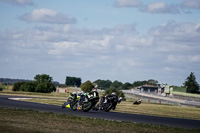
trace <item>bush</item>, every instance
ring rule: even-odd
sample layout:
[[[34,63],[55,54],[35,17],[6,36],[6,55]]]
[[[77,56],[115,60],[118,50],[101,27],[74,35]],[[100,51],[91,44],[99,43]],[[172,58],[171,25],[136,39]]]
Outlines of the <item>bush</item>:
[[[49,93],[56,90],[55,86],[50,82],[41,82],[33,81],[31,82],[19,82],[15,83],[12,90],[15,91],[21,91],[32,92],[36,92]]]
[[[123,92],[121,91],[119,91],[118,97],[126,98],[125,97],[125,96]]]
[[[91,90],[95,87],[94,86],[90,81],[87,81],[81,85],[81,87],[82,91],[87,92],[93,91]]]
[[[35,89],[35,93],[36,92],[49,93],[56,90],[55,86],[50,82],[45,82],[41,83],[38,83]]]
[[[0,90],[1,92],[4,88],[3,84],[0,83]]]
[[[118,97],[120,97],[124,98],[125,96],[123,92],[115,88],[108,88],[110,89],[106,89],[104,95],[111,95],[113,91],[114,92],[115,92]]]
[[[106,89],[110,87],[112,83],[112,81],[108,80],[103,80],[99,79],[93,82],[93,83],[98,85],[98,88],[101,89],[105,90]]]
[[[21,86],[27,82],[17,82],[15,83],[14,84],[14,85],[12,89],[12,91],[20,91]]]
[[[36,89],[37,83],[35,82],[28,82],[24,83],[22,86],[21,84],[20,90],[22,91],[31,92],[35,92],[35,87]]]
[[[80,87],[81,83],[81,78],[77,77],[73,77],[67,76],[66,79],[65,84],[68,86],[75,86]]]
[[[63,84],[59,84],[58,87],[60,88],[64,88],[69,87],[67,85]]]

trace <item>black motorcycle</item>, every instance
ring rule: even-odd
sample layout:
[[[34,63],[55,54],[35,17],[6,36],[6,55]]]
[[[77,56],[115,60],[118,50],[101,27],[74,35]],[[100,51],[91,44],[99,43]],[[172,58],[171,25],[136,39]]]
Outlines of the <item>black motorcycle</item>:
[[[81,93],[76,94],[75,92],[75,94],[71,94],[69,98],[68,99],[69,102],[65,102],[62,106],[64,108],[66,107],[70,108],[74,111],[78,110],[76,109],[81,110],[85,111],[83,112],[87,112],[91,109],[94,108],[94,107],[99,100],[99,97],[98,96],[94,97],[92,93],[85,94]]]
[[[117,104],[121,102],[122,98],[121,97],[119,98],[115,95],[109,95],[105,97],[102,97],[99,104],[94,108],[92,109],[97,111],[100,110],[105,110],[103,111],[108,112],[112,109],[115,110]]]

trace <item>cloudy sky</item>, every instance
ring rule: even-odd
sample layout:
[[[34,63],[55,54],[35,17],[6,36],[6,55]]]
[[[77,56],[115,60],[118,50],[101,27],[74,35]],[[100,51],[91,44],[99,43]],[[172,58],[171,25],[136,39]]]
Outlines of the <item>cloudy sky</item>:
[[[0,0],[0,78],[10,78],[33,79],[36,74],[49,74],[56,81],[64,83],[66,76],[82,77],[83,82],[87,80],[94,81],[98,79],[110,80],[112,81],[117,80],[123,82],[130,82],[154,79],[162,83],[166,83],[174,85],[182,85],[186,78],[193,71],[200,84],[200,0],[104,0],[10,0]]]

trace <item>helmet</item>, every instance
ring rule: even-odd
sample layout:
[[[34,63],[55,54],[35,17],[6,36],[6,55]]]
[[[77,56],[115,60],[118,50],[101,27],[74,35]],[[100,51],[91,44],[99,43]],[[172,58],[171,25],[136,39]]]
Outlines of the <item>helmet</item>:
[[[97,91],[97,89],[95,88],[93,89],[91,90],[93,91]]]
[[[112,95],[116,95],[116,93],[114,92],[112,92]]]
[[[98,85],[96,85],[93,87],[97,89],[98,87]]]

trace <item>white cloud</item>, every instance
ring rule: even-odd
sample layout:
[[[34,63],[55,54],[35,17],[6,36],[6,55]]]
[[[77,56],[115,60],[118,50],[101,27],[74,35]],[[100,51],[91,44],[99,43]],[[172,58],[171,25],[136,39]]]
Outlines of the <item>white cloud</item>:
[[[44,23],[61,24],[72,24],[76,23],[76,19],[73,17],[72,16],[59,13],[53,10],[45,9],[35,9],[31,12],[33,13],[28,13],[21,16],[20,19],[27,22],[40,22]]]
[[[196,62],[200,63],[200,55],[194,55],[192,56],[188,56],[188,59],[192,62]]]
[[[200,63],[200,55],[168,55],[168,61],[172,63]]]
[[[172,71],[172,68],[168,67],[164,67],[164,71],[168,71],[166,72]]]
[[[35,27],[31,29],[17,30],[7,30],[3,32],[0,32],[0,42],[1,58],[2,64],[10,65],[12,62],[15,67],[20,59],[20,66],[26,66],[27,71],[33,70],[33,72],[44,71],[44,72],[55,71],[65,76],[68,74],[75,74],[84,78],[90,79],[95,80],[99,78],[126,81],[135,77],[136,75],[136,80],[146,80],[152,76],[159,79],[166,80],[161,74],[168,74],[169,78],[174,71],[182,73],[187,70],[198,70],[195,66],[199,66],[200,58],[199,52],[200,48],[199,44],[200,40],[200,32],[198,31],[200,24],[199,22],[193,23],[183,23],[169,22],[167,24],[155,27],[149,30],[149,32],[144,36],[138,34],[135,28],[135,25],[118,25],[112,28],[100,29],[99,30],[84,28],[77,28],[71,25],[54,25]],[[182,67],[189,63],[186,69]],[[181,69],[180,72],[176,70]],[[42,65],[42,67],[36,67]],[[54,14],[50,12],[49,14]]]
[[[190,9],[200,9],[200,0],[184,0],[183,2],[174,4],[168,4],[165,2],[160,1],[156,2],[153,2],[148,4],[144,4],[139,0],[115,0],[115,4],[117,7],[136,8],[140,11],[149,13],[160,14],[171,14],[192,13],[192,10]]]
[[[156,2],[158,3],[153,3],[148,5],[147,8],[148,6],[148,11],[151,12],[156,12],[164,10],[166,8],[166,4],[163,2]]]
[[[187,8],[196,9],[200,9],[200,0],[184,0],[181,5],[183,6],[181,7]]]
[[[33,1],[31,0],[0,0],[1,1],[7,2],[12,4],[21,5],[33,5]]]
[[[173,4],[169,5],[164,2],[153,2],[155,3],[151,3],[145,6],[141,9],[141,11],[151,13],[168,13],[175,14],[180,13],[179,8],[178,10],[178,6]]]
[[[119,7],[138,7],[142,5],[142,2],[139,0],[115,0],[115,4]]]
[[[180,50],[186,50],[186,49],[190,50],[194,50],[194,48],[199,46],[199,44],[200,38],[198,37],[200,34],[199,30],[198,32],[200,22],[192,23],[182,23],[170,22],[165,25],[159,26],[152,28],[149,30],[149,34],[151,34],[158,39],[161,44],[167,43],[172,45],[183,46],[183,49]],[[172,50],[173,50],[172,47],[168,47]],[[180,49],[179,47],[177,50]],[[167,44],[166,47],[168,46]]]
[[[160,53],[160,52],[164,53],[161,55],[167,55],[167,58],[168,62],[173,63],[181,63],[179,64],[186,63],[199,63],[199,56],[200,46],[199,44],[200,40],[199,35],[200,37],[200,33],[198,30],[199,26],[199,22],[193,23],[182,23],[170,22],[165,25],[160,26],[152,28],[149,32],[149,34],[153,35],[154,39],[155,52],[156,51]]]
[[[140,0],[115,0],[115,5],[118,7],[134,8],[138,8],[138,10],[143,12],[152,13],[157,14],[155,13],[164,14],[176,14],[187,13],[191,13],[193,12],[189,9],[200,9],[200,0],[185,0],[181,3],[172,4],[168,4],[164,2],[160,1],[147,4],[143,4]]]
[[[183,63],[188,61],[186,56],[182,55],[168,55],[168,61],[172,63]]]

